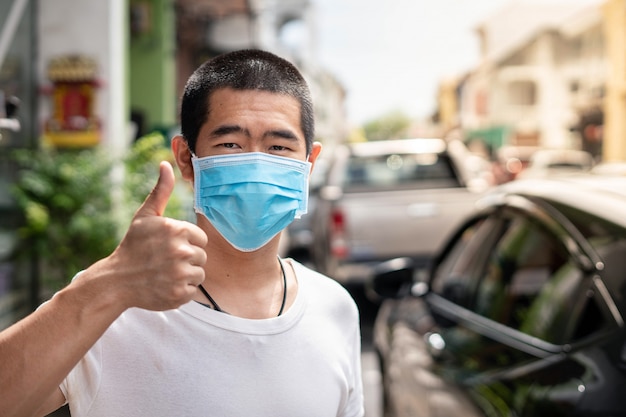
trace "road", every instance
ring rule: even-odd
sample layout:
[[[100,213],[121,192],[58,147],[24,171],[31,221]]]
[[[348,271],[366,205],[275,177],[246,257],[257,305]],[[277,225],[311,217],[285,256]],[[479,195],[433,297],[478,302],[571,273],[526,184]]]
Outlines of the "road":
[[[381,385],[382,379],[377,356],[373,350],[372,341],[372,329],[378,306],[370,302],[365,296],[362,286],[346,287],[355,300],[359,308],[361,319],[362,345],[362,374],[364,391],[365,409],[365,417],[382,417],[382,389]]]
[[[381,382],[381,376],[377,358],[370,345],[367,346],[363,345],[362,356],[362,375],[364,388],[365,410],[365,417],[382,417],[382,405]]]

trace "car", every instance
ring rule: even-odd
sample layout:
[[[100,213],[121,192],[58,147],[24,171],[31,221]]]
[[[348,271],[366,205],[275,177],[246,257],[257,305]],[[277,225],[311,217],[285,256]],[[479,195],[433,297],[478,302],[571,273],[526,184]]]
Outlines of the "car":
[[[626,177],[581,174],[547,179],[521,179],[496,187],[479,201],[476,209],[455,232],[427,269],[416,268],[409,258],[395,258],[379,264],[367,285],[368,293],[383,299],[373,326],[373,345],[381,364],[385,417],[458,415],[473,416],[557,417],[562,416],[626,416],[623,397],[626,390]],[[417,229],[413,238],[421,239]]]
[[[533,177],[547,177],[555,175],[567,175],[571,173],[577,173],[589,171],[593,168],[595,162],[593,157],[589,152],[575,149],[545,149],[541,149],[533,153],[526,168],[519,173],[517,179]]]
[[[383,260],[398,256],[412,256],[415,260],[426,264],[458,222],[471,210],[480,193],[486,189],[486,182],[476,171],[475,165],[468,167],[469,151],[461,142],[450,143],[438,138],[416,138],[352,143],[341,146],[333,151],[324,185],[317,194],[316,207],[311,220],[313,239],[311,250],[314,268],[345,285],[362,284],[374,265]],[[414,240],[411,231],[418,229],[422,235],[422,240]]]
[[[604,161],[594,165],[591,169],[590,172],[597,175],[611,175],[626,176],[626,161]]]

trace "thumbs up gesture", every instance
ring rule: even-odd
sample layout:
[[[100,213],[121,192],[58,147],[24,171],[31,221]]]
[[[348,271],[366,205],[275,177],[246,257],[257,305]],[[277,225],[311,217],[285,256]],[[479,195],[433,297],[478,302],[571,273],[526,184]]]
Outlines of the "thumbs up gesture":
[[[128,307],[138,307],[151,310],[165,310],[175,308],[190,300],[196,291],[196,287],[203,282],[205,273],[203,267],[206,261],[205,245],[207,244],[207,237],[203,230],[191,223],[162,216],[174,188],[175,180],[172,165],[163,161],[160,166],[160,176],[155,187],[135,214],[128,230],[118,247],[99,268],[105,268],[106,272],[115,275],[115,281],[124,288],[123,295]]]

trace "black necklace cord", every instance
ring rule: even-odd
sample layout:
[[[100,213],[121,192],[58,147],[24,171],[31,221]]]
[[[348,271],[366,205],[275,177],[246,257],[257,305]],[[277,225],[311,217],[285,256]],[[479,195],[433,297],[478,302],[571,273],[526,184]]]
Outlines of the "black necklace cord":
[[[219,312],[223,312],[219,306],[215,301],[210,295],[206,289],[204,288],[202,284],[199,284],[199,287],[201,291],[207,298],[212,305],[213,309]]]
[[[281,316],[284,310],[286,304],[287,292],[287,286],[286,273],[283,264],[282,260],[278,257],[278,261],[281,269],[283,281],[283,294],[281,306],[277,316]],[[208,299],[212,306],[213,310],[220,312],[224,312],[210,295],[206,289],[205,289],[201,283],[198,286],[203,294]]]
[[[277,317],[282,315],[286,303],[287,293],[287,284],[286,275],[282,260],[278,256],[278,261],[281,268],[283,280],[283,294],[281,306],[279,311]]]

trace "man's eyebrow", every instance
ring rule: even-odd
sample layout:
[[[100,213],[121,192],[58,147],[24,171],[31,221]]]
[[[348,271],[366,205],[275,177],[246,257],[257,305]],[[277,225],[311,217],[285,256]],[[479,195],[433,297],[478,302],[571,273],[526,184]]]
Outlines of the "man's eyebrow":
[[[227,135],[233,133],[243,133],[250,137],[249,130],[245,129],[238,125],[223,125],[218,127],[211,132],[211,137],[218,137]]]
[[[294,140],[298,140],[298,136],[293,132],[290,130],[283,129],[279,129],[277,130],[273,130],[269,131],[264,134],[264,137],[276,137],[286,139]]]
[[[235,125],[223,125],[219,126],[212,131],[210,135],[212,137],[217,138],[231,134],[236,133],[242,133],[250,138],[251,135],[249,130],[239,125],[233,124]],[[291,140],[295,141],[299,140],[298,136],[291,130],[287,129],[276,129],[274,130],[270,130],[264,133],[263,136],[265,138],[271,138],[271,137]]]

